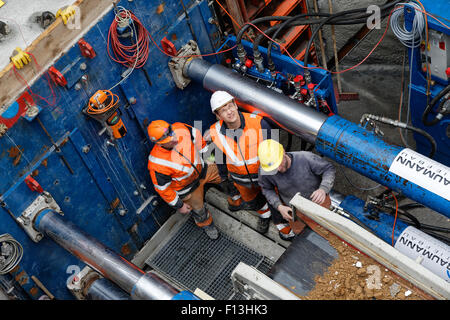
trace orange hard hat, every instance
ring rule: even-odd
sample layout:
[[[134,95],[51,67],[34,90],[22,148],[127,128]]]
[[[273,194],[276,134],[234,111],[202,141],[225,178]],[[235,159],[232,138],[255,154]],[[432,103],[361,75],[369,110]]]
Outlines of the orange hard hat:
[[[160,144],[163,144],[171,141],[172,140],[173,132],[172,128],[170,124],[163,120],[155,120],[150,123],[147,129],[148,130],[148,134],[152,142]]]

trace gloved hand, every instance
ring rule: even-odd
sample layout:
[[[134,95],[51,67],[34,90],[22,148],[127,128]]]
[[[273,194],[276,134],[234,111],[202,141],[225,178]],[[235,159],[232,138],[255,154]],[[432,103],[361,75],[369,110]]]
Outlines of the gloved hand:
[[[30,55],[22,50],[20,47],[17,47],[13,52],[13,56],[10,57],[10,59],[13,63],[14,65],[17,69],[21,69],[24,65],[28,64],[31,60]]]
[[[64,25],[66,25],[68,21],[75,13],[75,8],[72,6],[67,6],[67,7],[59,9],[56,14],[56,18],[61,17],[63,21]]]

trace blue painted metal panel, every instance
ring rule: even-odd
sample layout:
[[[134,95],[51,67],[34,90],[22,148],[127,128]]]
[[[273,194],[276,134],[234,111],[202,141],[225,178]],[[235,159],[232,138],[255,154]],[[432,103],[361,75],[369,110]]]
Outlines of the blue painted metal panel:
[[[55,142],[65,140],[58,154],[49,138],[36,119],[19,119],[0,141],[0,233],[9,233],[22,244],[25,253],[20,266],[30,275],[36,275],[57,299],[74,299],[66,287],[66,280],[73,275],[73,266],[83,269],[84,264],[46,237],[38,243],[33,242],[10,215],[17,218],[39,194],[30,190],[23,181],[31,172],[41,186],[53,196],[64,213],[65,218],[129,260],[168,218],[169,208],[155,193],[147,169],[147,157],[153,145],[148,139],[146,127],[152,120],[161,119],[171,122],[179,121],[193,124],[194,120],[203,120],[203,129],[208,128],[215,119],[209,108],[209,94],[201,86],[194,83],[182,91],[176,87],[168,67],[170,57],[164,54],[151,42],[149,49],[149,58],[143,69],[137,69],[123,82],[112,91],[119,96],[123,122],[128,132],[122,139],[113,141],[114,145],[108,145],[109,136],[106,132],[100,135],[102,127],[98,122],[82,113],[90,97],[99,89],[108,89],[121,80],[125,68],[109,58],[107,48],[108,30],[115,16],[111,10],[82,37],[95,49],[96,57],[91,59],[83,57],[77,43],[65,53],[53,65],[61,72],[69,83],[64,87],[49,84],[47,74],[35,81],[31,90],[48,100],[34,99],[41,109],[39,119]],[[159,46],[162,38],[166,37],[179,49],[191,39],[196,39],[202,53],[214,53],[216,49],[214,41],[218,34],[216,27],[207,22],[212,15],[206,1],[184,1],[187,17],[180,0],[152,1],[136,0],[131,2],[122,0],[119,5],[131,10],[140,19]],[[136,211],[151,197],[156,197],[138,215]],[[68,162],[74,174],[67,168],[61,156]],[[211,62],[217,62],[215,56],[207,57]],[[188,16],[194,35],[187,22]]]

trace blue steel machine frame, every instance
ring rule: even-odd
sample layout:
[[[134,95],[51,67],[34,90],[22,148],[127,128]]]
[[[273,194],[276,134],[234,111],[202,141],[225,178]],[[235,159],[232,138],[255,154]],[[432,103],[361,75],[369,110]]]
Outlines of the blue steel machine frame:
[[[450,84],[450,80],[449,76],[446,77],[430,75],[432,82],[429,99],[427,99],[427,73],[423,68],[423,57],[424,51],[423,46],[412,49],[408,49],[411,68],[411,82],[410,86],[411,90],[410,105],[411,118],[412,124],[416,127],[425,130],[435,138],[437,145],[437,151],[434,159],[446,165],[450,165],[450,116],[448,112],[437,124],[430,126],[425,126],[422,120],[422,115],[428,102],[438,95],[444,88]],[[443,21],[447,25],[450,18],[450,3],[443,1],[421,1],[426,11],[433,15],[427,17],[428,28],[430,32],[434,30],[450,37],[450,30],[441,24]],[[430,150],[429,142],[420,134],[415,133],[414,136],[417,146],[417,151],[423,154],[428,154]],[[405,25],[408,30],[412,30],[412,22],[414,19],[414,12],[405,8]],[[440,49],[448,52],[448,42],[446,47]],[[436,115],[432,113],[427,117],[432,118]],[[436,112],[438,103],[432,108]]]

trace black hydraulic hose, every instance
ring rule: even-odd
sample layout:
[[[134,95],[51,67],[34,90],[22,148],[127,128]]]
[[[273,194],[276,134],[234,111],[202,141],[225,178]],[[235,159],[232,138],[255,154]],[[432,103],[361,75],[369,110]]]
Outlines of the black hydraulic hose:
[[[251,21],[249,22],[255,25],[259,23],[273,21],[280,21],[287,20],[291,17],[287,16],[268,16],[264,17],[261,17]],[[245,32],[250,26],[249,24],[246,24],[241,27],[236,37],[236,45],[240,45],[241,44],[241,40]]]
[[[294,18],[290,16],[264,16],[266,17],[261,17],[251,21],[248,23],[244,24],[240,30],[239,31],[236,37],[236,45],[241,45],[241,41],[244,34],[247,29],[252,25],[248,24],[250,23],[254,25],[265,22],[276,21],[284,21]],[[328,17],[332,15],[328,13],[305,13],[307,14],[302,14],[298,16],[301,17],[310,17],[319,16]],[[339,20],[334,23],[344,25],[348,24],[352,24],[351,21],[349,22],[345,20]],[[314,23],[320,23],[320,19],[319,21],[315,21]],[[356,18],[363,18],[363,16],[359,16],[361,17],[353,17]],[[366,21],[365,19],[364,22]]]
[[[436,238],[449,245],[450,245],[450,238],[447,237],[431,231],[422,231],[429,235]]]
[[[426,233],[428,233],[428,232],[424,230],[429,230],[446,233],[450,233],[450,229],[442,227],[436,226],[420,223],[418,219],[413,215],[407,211],[399,208],[397,210],[399,215],[404,216],[408,218],[408,220],[400,218],[399,219],[404,222],[408,223],[412,223],[414,224],[416,228]],[[395,210],[393,207],[389,206],[385,206],[385,208],[387,208],[391,210],[390,212],[386,211],[383,211],[389,213],[390,215],[394,215]]]
[[[357,24],[366,22],[366,20],[361,20],[370,16],[365,8],[359,8],[361,9],[356,9],[339,12],[334,14],[320,13],[302,14],[295,17],[313,17],[322,16],[327,17],[326,19],[317,21],[308,21],[303,24],[312,24],[319,23],[321,24],[317,30],[321,28],[325,24],[326,24],[331,20],[335,20],[333,24],[340,24],[344,25],[353,24]],[[287,16],[266,16],[268,17],[263,17],[250,21],[251,24],[256,24],[264,22],[273,21],[284,21],[293,19],[293,17]],[[245,24],[239,31],[236,37],[236,45],[242,50],[242,46],[241,41],[242,37],[245,32],[250,26],[250,24]],[[382,11],[395,5],[402,0],[397,0],[396,2],[390,3],[380,7],[381,11]],[[346,17],[347,20],[334,19],[347,15],[358,14],[359,12],[359,16],[350,17]],[[362,19],[360,20],[354,20],[356,19]],[[289,24],[285,24],[285,26]]]
[[[370,16],[365,9],[359,9],[345,11],[335,14],[322,13],[302,14],[292,17],[286,16],[264,17],[256,19],[250,22],[253,24],[270,21],[286,21],[281,25],[274,26],[265,31],[265,33],[270,33],[277,29],[275,37],[281,29],[287,26],[313,24],[319,23],[320,24],[333,24],[337,25],[342,24],[342,25],[359,24],[366,22],[366,18]],[[236,44],[238,47],[238,54],[240,50],[242,55],[241,60],[242,60],[245,54],[241,42],[242,37],[246,29],[249,28],[250,24],[245,24],[240,30],[236,38]],[[254,55],[258,56],[259,53],[258,48],[259,44],[264,36],[262,33],[254,43]],[[298,21],[298,19],[306,17],[319,17],[317,16],[328,17],[324,20],[312,20]],[[273,65],[270,54],[272,42],[270,40],[268,48],[269,52],[268,56],[269,62],[269,66]],[[357,14],[356,16],[347,17],[339,19],[339,17],[350,15],[354,15]]]
[[[361,9],[352,9],[354,10],[342,11],[334,14],[322,20],[322,21],[312,33],[307,45],[304,58],[304,65],[306,68],[308,64],[309,52],[310,48],[315,37],[320,29],[326,24],[337,17],[345,15],[345,14],[354,13],[360,12]]]
[[[428,157],[432,159],[437,149],[437,145],[435,140],[430,134],[423,130],[422,129],[411,126],[405,123],[399,123],[398,121],[394,121],[391,119],[386,118],[372,115],[364,115],[363,117],[383,123],[393,126],[404,128],[415,132],[423,136],[428,140],[429,140],[431,146],[431,150],[429,155]]]
[[[288,26],[289,23],[305,16],[301,14],[296,16],[295,16],[279,25],[277,30],[276,31],[273,36],[273,39],[276,39],[278,35],[282,30],[283,29]],[[268,66],[271,71],[275,69],[272,58],[271,59],[272,44],[272,40],[269,40],[267,50],[267,56]],[[324,14],[324,16],[329,16],[329,14]],[[323,14],[317,13],[317,14],[318,16]]]
[[[422,225],[417,218],[408,212],[400,209],[398,209],[398,211],[401,215],[405,216],[412,221],[415,225],[417,229],[422,229]]]
[[[306,25],[319,24],[324,20],[320,19],[307,20],[297,21],[304,16],[304,14],[299,14],[301,15],[295,16],[279,25],[275,26],[277,29],[273,35],[273,39],[276,39],[278,35],[284,28],[289,27],[293,25]],[[365,23],[367,21],[365,17],[359,17],[356,20],[354,16],[353,18],[345,18],[349,20],[339,20],[334,21],[334,19],[327,22],[326,24],[335,25],[349,25]],[[268,63],[269,69],[274,70],[273,61],[271,57],[272,45],[273,41],[269,39],[267,54]],[[332,15],[325,13],[316,13],[317,16],[329,17]],[[300,22],[296,24],[291,24],[296,21]]]
[[[304,62],[304,66],[307,67],[309,55],[309,51],[311,46],[314,39],[318,33],[319,30],[328,22],[334,18],[337,17],[347,14],[351,12],[355,13],[357,12],[361,12],[361,10],[364,10],[364,12],[367,12],[367,9],[356,9],[352,10],[344,11],[336,13],[329,17],[323,20],[319,25],[313,32],[308,42],[305,53]],[[397,0],[397,1],[390,3],[384,5],[380,7],[380,11],[384,13],[384,10],[389,9],[394,6],[403,1],[401,0]]]
[[[301,14],[283,22],[282,26],[278,25],[273,26],[269,28],[262,33],[258,34],[253,43],[253,53],[254,57],[260,57],[259,47],[262,40],[267,36],[274,32],[273,39],[275,39],[278,34],[285,26],[290,27],[302,25],[308,25],[321,23],[322,19],[313,19],[297,20],[302,16],[312,16],[308,14]],[[342,24],[348,25],[365,23],[366,19],[362,19],[341,21],[343,22],[331,20],[326,24],[333,24],[331,25]],[[269,39],[267,55],[269,68],[272,72],[274,70],[274,66],[271,57],[271,53],[272,45],[273,41]],[[319,16],[331,16],[328,14],[316,14]]]
[[[400,216],[404,216],[408,218],[408,220],[403,219],[399,218],[401,220],[405,222],[411,223],[412,222],[415,226],[418,229],[422,229],[422,225],[416,217],[410,213],[406,211],[399,208],[397,208],[398,215]],[[386,209],[390,209],[389,210],[385,210],[383,211],[393,216],[395,215],[396,208],[394,208],[394,206],[385,204],[387,205],[382,206]]]
[[[431,159],[432,159],[435,154],[437,147],[436,141],[435,140],[430,134],[423,130],[412,126],[406,125],[406,127],[405,128],[413,131],[425,137],[429,141],[431,145],[431,149],[430,153],[428,157]]]
[[[411,203],[407,204],[399,206],[399,208],[406,210],[406,209],[423,208],[424,206],[422,204],[418,203]]]
[[[425,233],[429,235],[446,243],[446,244],[450,244],[450,238],[447,237],[432,231],[429,230],[433,230],[441,232],[450,232],[450,230],[435,230],[436,227],[432,226],[426,225],[421,224],[420,230]],[[412,222],[411,221],[401,218],[397,218],[400,220],[406,223],[410,224]]]
[[[421,225],[422,229],[434,230],[435,231],[447,233],[450,233],[450,229],[448,228],[441,227],[429,225],[427,224],[423,224]]]
[[[325,14],[319,13],[317,14],[301,14],[297,16],[291,17],[285,21],[280,25],[276,25],[271,27],[264,31],[265,34],[269,34],[275,31],[274,37],[276,37],[281,29],[287,26],[288,27],[303,25],[314,24],[322,23],[322,19],[310,19],[298,20],[303,17],[314,16],[318,16],[329,17],[331,14]],[[331,21],[327,24],[343,24],[347,25],[364,23],[367,20],[363,19],[356,20],[348,20],[343,21],[339,20],[335,21]],[[265,37],[264,34],[259,34],[255,39],[253,46],[254,50],[257,50],[260,42]],[[269,40],[271,43],[273,42]]]
[[[425,126],[431,126],[437,124],[440,120],[440,118],[436,117],[434,119],[430,121],[428,120],[428,116],[431,112],[435,104],[450,91],[450,85],[449,85],[443,89],[427,106],[424,111],[422,115],[422,121]]]

